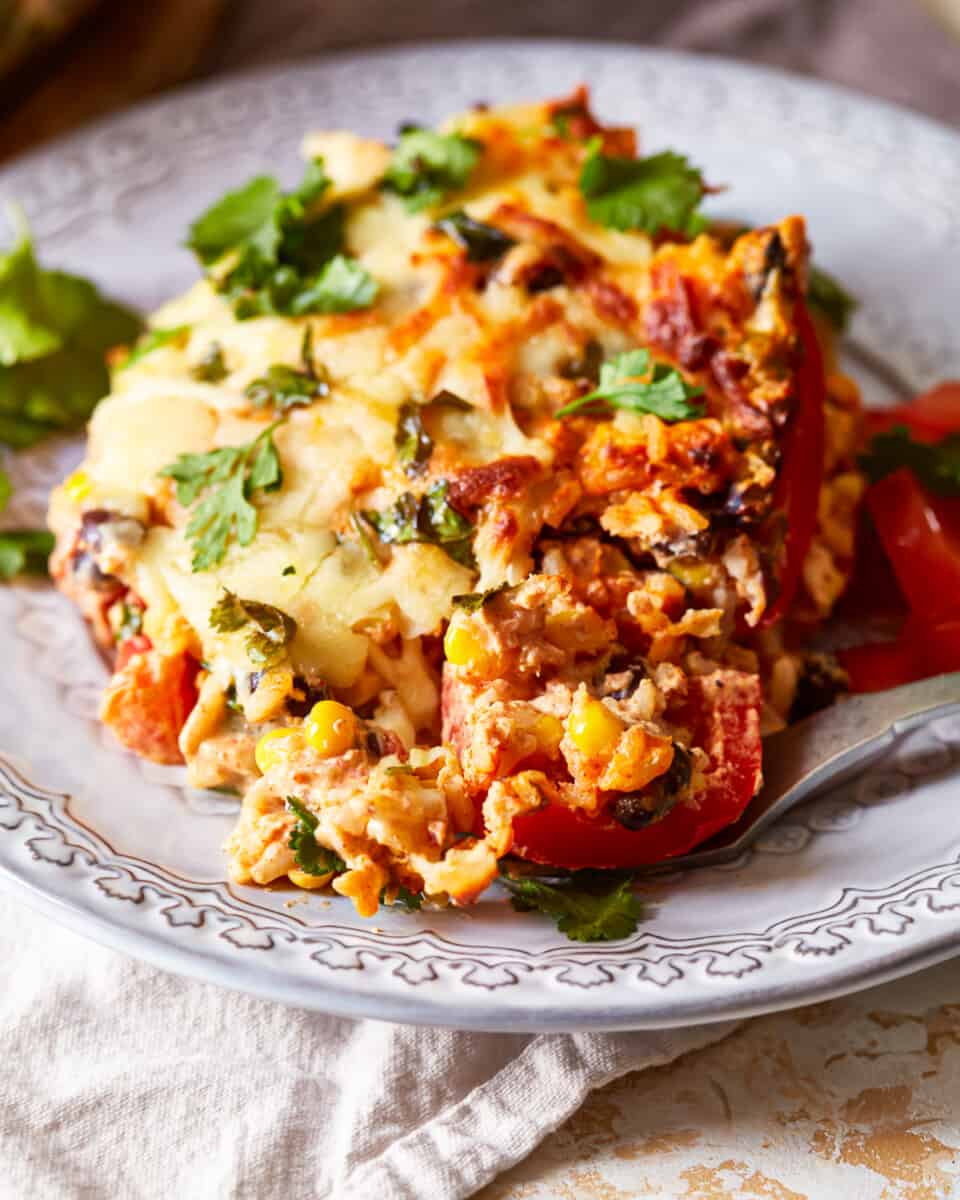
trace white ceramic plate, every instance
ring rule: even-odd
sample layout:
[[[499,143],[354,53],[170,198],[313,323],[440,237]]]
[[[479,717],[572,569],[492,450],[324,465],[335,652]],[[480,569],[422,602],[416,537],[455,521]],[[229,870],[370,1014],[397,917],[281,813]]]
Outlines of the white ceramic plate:
[[[960,724],[928,727],[853,785],[788,817],[738,863],[650,885],[650,919],[628,941],[596,945],[571,944],[538,916],[514,914],[502,896],[489,895],[474,910],[358,919],[347,901],[227,885],[219,847],[233,819],[230,801],[180,788],[177,772],[145,764],[120,750],[94,719],[105,672],[75,611],[47,588],[0,588],[0,658],[6,662],[0,734],[0,879],[18,894],[78,930],[162,966],[276,999],[329,1011],[493,1030],[612,1029],[676,1025],[750,1014],[853,990],[960,951],[960,826],[956,806]],[[0,195],[24,201],[46,259],[97,277],[110,291],[149,307],[188,284],[196,270],[180,243],[189,220],[225,189],[266,168],[292,179],[300,136],[307,127],[345,127],[388,137],[402,118],[430,122],[473,101],[559,96],[581,80],[591,83],[601,116],[640,127],[646,148],[681,148],[729,191],[710,203],[712,212],[762,223],[793,211],[807,214],[819,261],[838,273],[862,300],[855,337],[918,386],[960,371],[960,138],[920,118],[839,90],[736,64],[612,46],[514,42],[433,46],[340,56],[189,90],[132,112],[23,159],[0,176]],[[51,479],[79,454],[76,445],[58,445],[19,459],[14,521],[38,521]]]

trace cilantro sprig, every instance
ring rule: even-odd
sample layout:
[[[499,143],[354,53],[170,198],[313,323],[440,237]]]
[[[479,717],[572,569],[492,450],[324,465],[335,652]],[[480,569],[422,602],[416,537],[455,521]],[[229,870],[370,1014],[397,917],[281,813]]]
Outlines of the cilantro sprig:
[[[190,369],[191,377],[200,382],[219,383],[224,379],[228,372],[221,345],[216,341],[212,341],[200,359],[194,363]]]
[[[457,594],[451,597],[453,606],[467,612],[477,612],[492,602],[495,598],[509,590],[511,585],[504,583],[481,592]]]
[[[476,220],[461,209],[443,217],[436,222],[435,228],[443,232],[465,250],[467,261],[476,263],[493,261],[499,258],[515,245],[515,240],[496,227]]]
[[[896,425],[888,431],[877,434],[873,437],[865,454],[861,456],[860,463],[871,482],[875,483],[886,476],[904,467],[909,468],[923,485],[936,494],[944,496],[960,496],[960,434],[953,434],[932,445],[915,441],[906,425]]]
[[[297,369],[286,364],[274,364],[269,367],[265,375],[252,381],[245,390],[245,394],[256,407],[272,407],[279,412],[284,412],[293,407],[310,405],[313,401],[329,394],[329,382],[325,369],[314,361],[312,343],[312,329],[309,325],[304,332],[301,347],[301,367]]]
[[[190,226],[187,245],[193,250],[218,289],[226,295],[239,319],[274,313],[286,315],[345,312],[370,306],[377,296],[377,283],[359,263],[343,254],[344,210],[339,204],[323,210],[318,207],[330,185],[321,159],[309,163],[299,188],[285,194],[272,176],[259,176],[221,198]]]
[[[653,364],[648,350],[638,349],[621,353],[601,366],[598,387],[559,410],[556,416],[564,417],[599,404],[634,412],[651,413],[668,422],[690,419],[703,415],[703,406],[689,402],[704,392],[702,388],[688,384],[677,369],[661,363]]]
[[[414,212],[441,204],[449,194],[466,186],[480,158],[483,146],[480,142],[457,133],[443,134],[413,126],[403,132],[393,153],[383,184],[385,188],[403,197],[407,211]]]
[[[474,530],[473,524],[450,504],[448,499],[449,483],[440,479],[419,497],[409,492],[403,494],[388,508],[380,512],[367,510],[361,515],[373,527],[382,543],[400,545],[417,542],[436,545],[455,561],[472,569],[476,564],[472,546]]]
[[[0,581],[7,582],[21,574],[45,575],[47,571],[47,560],[54,547],[54,536],[45,530],[2,530],[0,534]]]
[[[121,369],[126,369],[132,366],[154,351],[166,345],[184,343],[190,332],[191,325],[181,325],[172,327],[150,329],[141,336],[121,365]]]
[[[208,569],[222,562],[232,537],[243,547],[251,543],[258,527],[258,513],[251,500],[256,492],[272,492],[282,485],[282,471],[272,435],[281,422],[277,421],[267,427],[249,444],[233,447],[224,447],[205,453],[183,453],[159,474],[176,480],[177,500],[185,507],[190,507],[203,493],[203,498],[195,507],[186,528],[186,535],[193,545],[192,568],[194,572]]]
[[[290,834],[288,845],[293,852],[298,867],[307,874],[318,876],[340,873],[346,869],[346,864],[336,853],[317,842],[315,832],[319,823],[318,818],[294,797],[286,796],[286,805],[298,818],[297,823]]]
[[[133,340],[142,328],[142,320],[132,310],[105,299],[90,280],[39,266],[25,218],[18,208],[10,210],[16,238],[13,246],[0,256],[0,442],[17,449],[30,447],[50,433],[81,428],[97,403],[109,390],[109,376],[105,361],[106,350]]]
[[[620,940],[634,934],[643,915],[643,907],[633,892],[631,876],[607,871],[580,871],[551,882],[527,876],[512,876],[501,867],[501,882],[510,895],[512,905],[518,911],[538,911],[554,920],[558,929],[572,940],[584,942]]]
[[[669,151],[638,159],[609,156],[603,153],[600,138],[591,143],[581,170],[579,185],[592,221],[620,230],[640,230],[652,235],[665,230],[692,237],[706,229],[706,222],[698,208],[705,190],[701,173],[682,155]]]
[[[241,598],[225,587],[221,596],[209,613],[209,623],[214,630],[226,633],[248,629],[245,645],[248,657],[254,666],[263,667],[275,663],[284,653],[297,632],[297,622],[282,610],[266,603]]]

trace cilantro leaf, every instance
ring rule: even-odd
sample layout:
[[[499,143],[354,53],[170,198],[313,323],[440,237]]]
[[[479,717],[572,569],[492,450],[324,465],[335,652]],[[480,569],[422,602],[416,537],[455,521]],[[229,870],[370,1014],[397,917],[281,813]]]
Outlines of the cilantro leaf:
[[[434,227],[445,233],[460,246],[467,251],[466,257],[468,262],[488,262],[499,258],[515,245],[515,240],[495,227],[473,219],[461,209],[438,220]]]
[[[282,412],[296,406],[309,406],[314,400],[329,395],[329,382],[324,368],[318,368],[313,356],[312,345],[312,327],[308,326],[303,335],[301,350],[302,369],[297,369],[284,364],[275,364],[269,367],[265,376],[253,380],[244,391],[246,395],[256,407],[272,406],[276,410]]]
[[[875,483],[886,476],[904,467],[909,468],[923,485],[936,494],[945,496],[960,495],[960,433],[947,436],[937,443],[929,444],[914,441],[906,425],[897,425],[888,431],[877,434],[873,437],[865,454],[860,457],[860,463],[871,482]]]
[[[395,149],[384,180],[384,187],[403,197],[408,211],[415,212],[441,203],[449,193],[465,187],[477,164],[483,148],[481,143],[457,133],[441,134],[430,130],[415,127],[404,130]]]
[[[263,175],[223,197],[191,225],[187,243],[210,273],[211,280],[230,302],[238,320],[266,314],[302,315],[309,312],[344,312],[369,306],[377,296],[377,284],[359,264],[341,254],[344,236],[344,209],[337,204],[320,213],[315,210],[330,185],[321,159],[308,164],[300,186],[284,194],[274,178]]]
[[[185,340],[191,329],[191,325],[182,325],[173,327],[149,329],[141,336],[121,366],[121,369],[127,369],[155,350],[169,344],[181,342]]]
[[[321,876],[346,870],[346,863],[333,851],[319,844],[316,839],[315,832],[319,822],[317,817],[292,796],[286,796],[286,804],[298,818],[297,824],[291,832],[288,845],[294,851],[295,861],[300,869],[310,875]]]
[[[409,492],[402,494],[391,507],[381,512],[365,511],[362,516],[375,529],[382,543],[399,545],[417,542],[437,545],[455,561],[467,567],[475,568],[476,564],[472,544],[474,529],[472,523],[448,503],[449,486],[447,480],[438,480],[420,498]]]
[[[302,315],[310,312],[325,314],[344,313],[368,307],[374,302],[378,293],[378,285],[369,272],[354,259],[338,254],[323,266],[321,271],[299,291],[290,303],[290,312],[294,315]]]
[[[664,230],[692,237],[704,229],[707,223],[697,209],[704,192],[702,175],[681,155],[668,150],[639,160],[608,156],[602,152],[600,140],[596,140],[591,146],[582,167],[579,184],[591,219],[606,226],[621,230],[640,230],[652,235]]]
[[[194,548],[192,571],[205,570],[222,562],[232,536],[244,547],[254,539],[258,523],[257,511],[250,501],[254,491],[274,491],[282,484],[282,472],[272,436],[280,422],[274,422],[249,444],[237,447],[223,447],[203,454],[189,453],[182,454],[158,474],[175,479],[178,502],[188,508],[203,493],[207,493],[193,510],[185,531]]]
[[[47,573],[47,560],[54,547],[54,536],[46,531],[12,530],[0,531],[0,581],[9,581],[19,574],[26,573],[42,575]]]
[[[13,487],[8,475],[1,467],[0,470],[0,513],[6,508],[13,491]]]
[[[599,381],[597,388],[559,410],[556,416],[565,417],[597,403],[604,403],[612,407],[636,412],[651,413],[666,421],[677,421],[700,417],[703,413],[703,406],[690,404],[691,399],[704,393],[702,388],[689,385],[677,369],[660,363],[653,364],[649,352],[644,348],[619,354],[601,366]]]
[[[135,338],[143,327],[140,318],[129,309],[104,299],[92,282],[64,272],[42,269],[36,260],[28,227],[21,213],[14,211],[17,238],[12,248],[0,255],[0,440],[16,448],[26,448],[53,431],[80,428],[109,387],[109,374],[104,360],[107,349]]]
[[[858,304],[857,300],[847,292],[835,278],[824,270],[812,265],[809,270],[807,294],[807,302],[822,313],[837,332],[844,333]]]
[[[510,894],[511,902],[517,911],[539,911],[552,918],[560,931],[574,941],[591,942],[623,939],[634,933],[643,914],[643,907],[631,889],[632,877],[608,872],[585,872],[576,872],[568,878],[552,883],[529,877],[512,877],[502,872],[501,881]]]
[[[435,444],[423,425],[422,407],[414,402],[405,402],[399,411],[394,438],[394,444],[397,454],[397,459],[408,476],[415,476],[424,473]]]
[[[219,632],[234,632],[249,625],[253,626],[245,642],[248,657],[255,666],[263,667],[275,662],[285,651],[297,633],[297,622],[290,616],[274,606],[257,601],[242,599],[225,587],[220,598],[210,611],[209,620],[211,627]]]
[[[507,582],[478,593],[457,594],[452,597],[452,604],[456,607],[468,612],[472,612],[480,610],[498,596],[509,590],[510,586]]]
[[[424,897],[422,893],[414,893],[402,885],[397,888],[388,906],[401,908],[408,912],[416,912],[421,910]],[[381,904],[387,903],[385,888],[380,897]]]
[[[225,378],[228,372],[220,344],[216,341],[212,341],[203,355],[190,369],[191,377],[200,382],[219,383]]]

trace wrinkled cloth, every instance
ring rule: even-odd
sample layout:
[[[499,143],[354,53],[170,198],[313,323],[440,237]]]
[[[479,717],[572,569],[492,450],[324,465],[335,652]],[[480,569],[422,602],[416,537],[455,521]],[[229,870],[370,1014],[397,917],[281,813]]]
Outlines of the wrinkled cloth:
[[[732,1024],[647,1033],[536,1036],[476,1034],[337,1018],[293,1009],[159,971],[86,940],[7,898],[0,898],[0,957],[4,971],[0,1011],[0,1192],[1,1200],[171,1200],[324,1200],[367,1196],[391,1200],[454,1200],[468,1196],[524,1156],[577,1109],[590,1091],[631,1070],[662,1064],[727,1035]]]

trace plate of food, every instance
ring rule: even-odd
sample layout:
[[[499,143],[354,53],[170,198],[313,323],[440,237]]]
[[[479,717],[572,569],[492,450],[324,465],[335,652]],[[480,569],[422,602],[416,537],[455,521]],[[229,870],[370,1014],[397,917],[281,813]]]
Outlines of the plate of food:
[[[616,46],[506,42],[414,47],[337,56],[185,90],[31,154],[0,176],[3,196],[24,206],[0,265],[0,439],[3,443],[0,626],[9,687],[0,714],[0,880],[16,894],[79,931],[169,969],[321,1011],[495,1030],[617,1029],[717,1020],[835,996],[960,950],[960,829],[954,812],[960,723],[928,722],[858,776],[783,819],[733,862],[684,873],[664,868],[736,822],[762,785],[765,736],[845,698],[960,667],[955,601],[960,585],[960,388],[955,316],[960,261],[960,138],[926,120],[834,88],[736,64]]]

